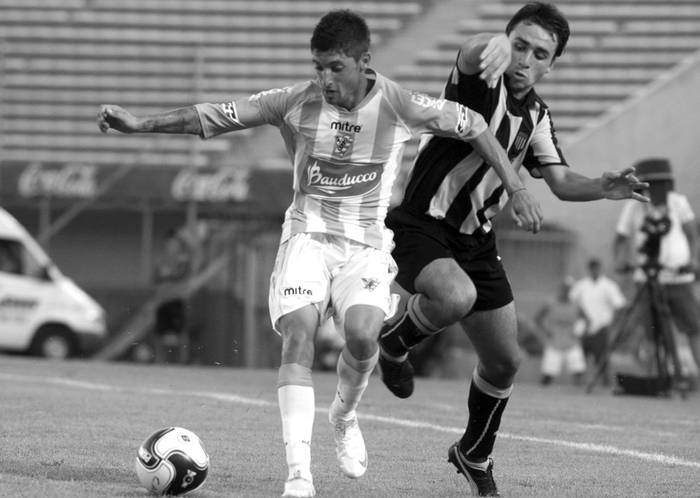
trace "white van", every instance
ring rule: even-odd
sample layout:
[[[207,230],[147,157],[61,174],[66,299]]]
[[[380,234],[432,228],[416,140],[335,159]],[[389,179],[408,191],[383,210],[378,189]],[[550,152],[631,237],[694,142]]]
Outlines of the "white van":
[[[104,310],[100,305],[60,271],[45,252],[20,223],[4,209],[0,208],[0,350],[22,352],[52,358],[64,358],[90,353],[100,345],[107,334]]]

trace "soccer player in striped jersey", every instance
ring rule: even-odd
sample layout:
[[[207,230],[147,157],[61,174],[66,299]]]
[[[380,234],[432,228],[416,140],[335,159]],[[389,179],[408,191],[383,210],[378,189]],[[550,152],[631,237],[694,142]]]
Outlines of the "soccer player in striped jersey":
[[[497,496],[490,456],[520,360],[513,295],[498,254],[490,220],[504,207],[508,197],[505,186],[469,143],[442,136],[424,136],[401,203],[387,214],[387,226],[394,231],[396,247],[392,253],[399,269],[393,291],[401,295],[400,311],[385,325],[380,338],[381,352],[379,361],[384,384],[398,397],[409,397],[414,389],[413,372],[407,352],[425,338],[459,321],[473,344],[479,360],[472,377],[468,398],[469,417],[463,437],[448,449],[448,458],[467,479],[474,495]],[[512,17],[503,34],[479,34],[464,42],[444,88],[444,98],[455,100],[483,114],[516,169],[523,167],[535,178],[543,178],[558,199],[573,201],[633,198],[644,202],[647,198],[637,192],[646,186],[633,175],[634,169],[605,173],[599,178],[587,178],[569,168],[559,148],[549,109],[535,91],[533,86],[552,69],[553,62],[561,55],[569,37],[568,22],[555,6],[538,2],[525,5]]]
[[[309,45],[317,79],[220,104],[206,103],[140,118],[115,105],[101,105],[97,119],[101,131],[187,133],[208,137],[265,124],[279,127],[293,166],[293,200],[285,215],[279,250],[270,281],[269,303],[272,325],[282,336],[281,364],[278,374],[278,395],[288,471],[283,497],[307,497],[315,494],[310,465],[315,401],[311,375],[315,335],[327,316],[332,316],[346,341],[337,364],[338,382],[335,396],[328,413],[334,428],[337,456],[342,472],[353,479],[365,474],[367,454],[355,411],[378,359],[378,338],[383,322],[391,312],[390,284],[397,270],[390,253],[393,234],[383,225],[404,146],[413,134],[427,133],[467,142],[493,167],[513,201],[511,214],[521,225],[536,232],[542,220],[538,202],[523,186],[504,151],[479,114],[457,103],[406,90],[369,68],[369,30],[363,18],[347,10],[329,12],[316,25]]]

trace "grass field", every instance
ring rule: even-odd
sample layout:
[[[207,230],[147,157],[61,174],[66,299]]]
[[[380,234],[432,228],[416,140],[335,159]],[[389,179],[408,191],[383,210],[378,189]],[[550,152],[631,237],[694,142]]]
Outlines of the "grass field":
[[[141,497],[149,494],[137,484],[133,467],[136,449],[144,438],[159,427],[177,425],[191,429],[203,439],[211,458],[210,474],[203,487],[188,497],[272,497],[280,495],[286,473],[276,397],[276,372],[271,370],[244,370],[221,367],[181,367],[74,361],[54,362],[17,357],[0,357],[1,428],[0,465],[0,497]],[[614,396],[600,388],[588,396],[570,385],[543,388],[531,383],[516,384],[495,450],[495,475],[503,497],[602,497],[700,496],[700,397],[661,399]],[[315,422],[312,469],[319,497],[451,497],[468,495],[466,483],[446,461],[446,447],[460,436],[465,421],[466,387],[465,381],[419,379],[415,395],[407,400],[394,399],[374,376],[361,406],[360,421],[369,451],[369,472],[359,480],[343,478],[336,466],[331,430],[325,414],[336,382],[333,374],[321,373],[314,375],[318,411]]]

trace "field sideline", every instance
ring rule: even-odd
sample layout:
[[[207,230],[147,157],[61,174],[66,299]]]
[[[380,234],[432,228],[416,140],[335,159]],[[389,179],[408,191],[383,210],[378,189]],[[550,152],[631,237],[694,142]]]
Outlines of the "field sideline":
[[[212,459],[209,477],[202,488],[191,497],[271,497],[280,495],[286,473],[276,397],[276,371],[211,367],[150,366],[80,361],[56,362],[3,355],[0,359],[0,390],[2,394],[0,466],[0,497],[143,497],[149,494],[137,484],[133,468],[136,448],[145,437],[160,427],[178,425],[191,429],[202,438]],[[694,394],[688,400],[614,396],[600,388],[590,396],[571,386],[543,388],[531,383],[517,383],[495,452],[495,475],[503,497],[700,496],[700,396]],[[393,398],[375,375],[361,405],[360,421],[370,454],[368,474],[355,482],[342,476],[336,466],[331,431],[325,414],[336,383],[334,374],[314,374],[317,409],[314,432],[312,469],[319,497],[451,497],[468,495],[466,483],[446,461],[446,448],[463,432],[466,382],[419,378],[415,395],[406,401]]]

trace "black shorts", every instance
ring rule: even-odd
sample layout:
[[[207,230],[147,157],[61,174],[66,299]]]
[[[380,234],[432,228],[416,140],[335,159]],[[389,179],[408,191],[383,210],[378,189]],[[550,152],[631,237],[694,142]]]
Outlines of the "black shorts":
[[[414,282],[423,268],[436,259],[445,258],[454,259],[473,281],[477,291],[477,297],[473,310],[478,311],[486,311],[499,308],[513,301],[513,293],[500,258],[497,253],[496,240],[493,231],[471,235],[462,234],[442,221],[428,216],[412,214],[396,207],[387,214],[386,226],[394,232],[395,249],[391,253],[398,266],[397,283],[407,291],[415,293]]]

